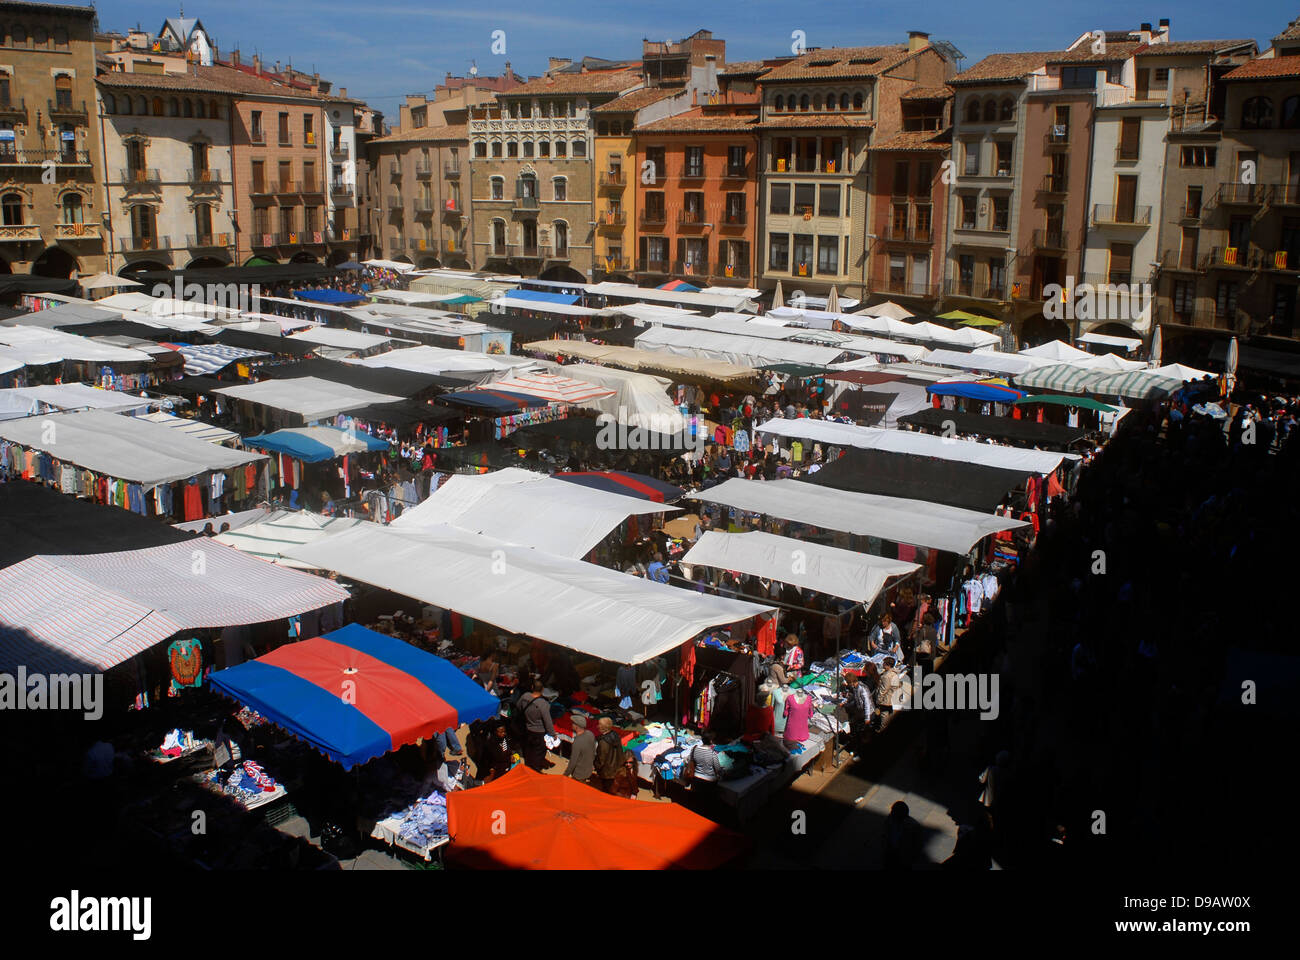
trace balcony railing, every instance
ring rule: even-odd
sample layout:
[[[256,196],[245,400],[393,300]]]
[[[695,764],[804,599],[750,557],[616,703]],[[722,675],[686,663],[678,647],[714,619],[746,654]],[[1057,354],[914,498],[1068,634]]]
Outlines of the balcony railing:
[[[461,174],[461,165],[457,162],[444,162],[443,168],[444,178],[458,178]]]
[[[223,248],[231,246],[233,242],[233,234],[227,233],[214,234],[187,235],[187,247],[192,248]]]
[[[131,253],[145,251],[169,250],[172,246],[171,238],[166,236],[158,237],[145,237],[127,236],[120,239],[120,250],[124,253]]]
[[[424,179],[432,178],[433,167],[432,163],[417,162],[415,166],[415,171],[417,178]]]
[[[600,173],[599,178],[598,185],[603,188],[615,188],[620,189],[624,187],[626,183],[625,175],[622,170],[614,171],[607,170]]]
[[[516,259],[541,259],[542,255],[542,248],[537,245],[514,244],[509,246],[509,257]]]
[[[703,210],[684,210],[678,211],[677,223],[679,227],[696,227],[709,225],[709,220]]]
[[[1140,158],[1140,148],[1126,148],[1122,145],[1116,147],[1115,154],[1115,162],[1127,164],[1138,162]]]
[[[1257,253],[1247,248],[1230,247],[1224,246],[1211,248],[1210,252],[1203,257],[1201,264],[1203,269],[1217,268],[1226,269],[1252,270],[1259,266],[1259,258]]]
[[[670,266],[670,261],[666,259],[659,259],[639,258],[637,261],[637,272],[660,274],[668,274]]]
[[[403,208],[403,202],[401,197],[396,195],[391,195],[386,198],[386,208],[391,211],[401,211]]]
[[[93,240],[98,241],[101,235],[101,226],[97,223],[84,223],[60,223],[55,225],[54,232],[56,240],[70,241],[87,240]]]
[[[159,169],[149,168],[139,169],[121,169],[121,180],[123,184],[156,185],[161,183],[161,175]]]
[[[705,170],[703,166],[696,166],[688,165],[683,167],[681,179],[688,180],[696,180],[705,178]]]
[[[1032,237],[1032,245],[1036,250],[1063,251],[1068,250],[1069,236],[1068,232],[1061,230],[1040,229],[1033,230]]]
[[[1055,175],[1051,174],[1046,174],[1043,179],[1040,186],[1040,192],[1048,194],[1065,194],[1068,190],[1068,177],[1064,174]]]
[[[894,295],[927,298],[938,296],[938,284],[916,283],[910,281],[887,278],[872,287],[873,292],[888,293]]]
[[[539,210],[539,198],[535,196],[516,196],[513,201],[513,207],[514,211],[535,212]]]
[[[61,104],[55,100],[47,100],[48,115],[51,119],[62,120],[71,120],[83,124],[88,123],[88,111],[84,99],[79,106],[69,103]]]
[[[1180,251],[1166,249],[1159,259],[1159,269],[1169,271],[1201,271],[1205,269],[1200,265],[1204,258],[1198,258],[1194,250]]]
[[[51,159],[58,165],[90,165],[89,151],[57,149],[56,150],[16,148],[12,141],[0,141],[0,165],[39,165]]]
[[[297,185],[297,192],[304,195],[319,194],[323,193],[323,182],[314,179],[299,181]]]
[[[667,220],[665,211],[644,211],[639,218],[639,223],[642,229],[660,229],[666,226]]]
[[[287,195],[299,193],[296,182],[290,179],[284,179],[273,184],[272,188],[274,193],[282,195]]]
[[[626,214],[622,211],[605,210],[598,214],[597,223],[598,227],[621,227],[625,226],[627,221]]]
[[[331,194],[336,196],[341,195],[350,195],[351,191],[350,185],[343,181],[331,181]]]
[[[444,199],[442,213],[446,216],[459,216],[462,212],[462,204],[459,198],[453,197]]]
[[[1300,205],[1300,184],[1283,183],[1274,185],[1271,189],[1270,198],[1270,204],[1277,206],[1295,206]]]
[[[889,241],[900,242],[930,243],[933,237],[932,229],[928,227],[902,227],[891,224],[885,228],[884,239]]]
[[[261,182],[254,180],[250,188],[250,194],[254,196],[265,196],[270,195],[276,192],[275,188],[269,185],[264,181]]]
[[[218,186],[222,185],[221,170],[204,169],[202,170],[193,169],[187,170],[187,182],[196,186]]]
[[[39,225],[6,225],[0,227],[0,242],[13,242],[42,241]]]
[[[1053,126],[1044,135],[1045,149],[1056,149],[1068,147],[1070,142],[1070,132],[1068,127],[1059,127]]]
[[[690,260],[674,261],[672,272],[677,275],[706,277],[709,276],[709,265],[706,259]]]
[[[1095,224],[1134,226],[1148,226],[1150,222],[1152,206],[1138,206],[1126,207],[1102,204],[1095,204],[1093,211],[1093,219]]]
[[[399,162],[393,161],[389,165],[389,174],[392,179],[398,179],[402,176]]]
[[[408,241],[409,248],[414,251],[437,254],[437,245],[435,241],[428,239],[413,238]]]
[[[715,264],[713,270],[712,277],[722,281],[741,281],[748,280],[751,276],[751,268],[747,261],[737,260],[729,263],[724,261]]]
[[[614,257],[606,256],[598,260],[597,265],[598,269],[602,269],[607,273],[625,273],[631,270],[631,265],[630,261],[621,257]]]
[[[543,248],[543,253],[544,259],[560,261],[569,261],[571,258],[569,245],[564,244],[562,245],[553,245]]]
[[[1282,249],[1264,253],[1261,258],[1264,269],[1276,271],[1293,272],[1300,271],[1300,249]]]
[[[1202,218],[1202,206],[1198,204],[1196,205],[1182,205],[1179,209],[1179,221],[1188,224],[1195,223],[1199,223]]]
[[[749,163],[747,162],[738,165],[729,162],[725,168],[724,179],[746,179],[749,174]]]
[[[28,114],[24,98],[16,102],[12,101],[0,102],[0,120],[6,120],[23,123],[27,122]]]
[[[747,211],[743,209],[726,211],[722,215],[721,226],[726,227],[745,226],[747,223]]]
[[[278,135],[278,145],[281,147],[289,147],[293,146],[292,135],[282,132]]]
[[[434,208],[434,203],[432,198],[420,197],[413,200],[413,207],[415,212],[426,214],[433,212]]]
[[[1219,204],[1228,204],[1252,206],[1260,205],[1263,201],[1265,191],[1262,184],[1232,183],[1221,183],[1216,199]]]
[[[250,131],[249,139],[251,144],[256,145],[265,145],[266,141],[265,130],[254,129]]]
[[[350,154],[350,149],[348,144],[344,143],[335,143],[331,149],[331,158],[337,160],[344,160],[348,158]]]

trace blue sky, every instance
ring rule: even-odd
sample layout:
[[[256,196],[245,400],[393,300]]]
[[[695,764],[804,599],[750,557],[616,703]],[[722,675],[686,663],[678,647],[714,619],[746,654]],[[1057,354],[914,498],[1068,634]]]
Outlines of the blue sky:
[[[1300,3],[1260,0],[1233,5],[1227,17],[1223,0],[1182,0],[1135,12],[1132,3],[1100,0],[1063,5],[1057,0],[934,0],[917,6],[836,0],[805,5],[771,0],[714,0],[706,5],[686,0],[598,3],[587,0],[462,2],[449,9],[401,0],[222,0],[209,5],[189,0],[185,13],[202,19],[224,54],[238,46],[247,61],[256,50],[265,60],[317,71],[394,118],[402,94],[429,91],[449,72],[462,76],[474,60],[483,75],[499,74],[506,59],[519,74],[534,75],[545,71],[548,56],[638,58],[642,39],[676,40],[704,27],[727,41],[728,60],[756,59],[789,53],[793,30],[803,30],[808,47],[902,42],[911,28],[954,43],[966,56],[965,67],[992,51],[1058,49],[1087,30],[1125,28],[1170,17],[1174,40],[1252,37],[1264,48],[1300,11]],[[178,2],[102,0],[98,4],[101,28],[124,30],[139,23],[151,31],[179,12]],[[504,30],[506,55],[492,54],[492,34]]]

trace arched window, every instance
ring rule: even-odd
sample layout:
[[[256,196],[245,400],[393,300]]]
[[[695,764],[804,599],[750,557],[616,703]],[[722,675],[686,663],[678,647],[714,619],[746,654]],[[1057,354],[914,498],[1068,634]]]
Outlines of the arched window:
[[[822,108],[822,98],[820,94],[816,94],[813,98],[812,107],[813,111],[820,111]]]
[[[980,105],[978,100],[972,98],[966,102],[965,111],[965,121],[968,123],[978,123],[980,119]]]
[[[1286,129],[1293,129],[1300,128],[1300,95],[1293,95],[1286,98],[1283,102],[1279,127]]]
[[[999,116],[999,121],[1011,121],[1014,117],[1014,101],[1009,98],[1002,100],[1000,105]]]
[[[121,101],[121,113],[125,115],[133,115],[133,102],[132,97],[128,94],[124,94]]]
[[[784,97],[781,95],[777,95],[774,102],[773,108],[775,112],[779,112],[783,110],[784,106]]]
[[[155,226],[154,209],[148,204],[138,204],[131,207],[130,217],[135,245],[135,249],[153,249],[156,235]]]
[[[83,209],[82,198],[80,194],[70,192],[63,196],[61,205],[62,219],[62,224],[83,224]]]
[[[220,119],[220,106],[218,101],[214,100],[210,102],[209,111],[209,119]]]
[[[147,116],[149,113],[148,102],[145,96],[141,95],[136,98],[136,114],[143,116]]]
[[[1245,129],[1267,129],[1273,127],[1273,106],[1270,98],[1261,96],[1247,98],[1243,103],[1241,127]]]
[[[859,111],[863,110],[864,106],[864,99],[863,94],[859,92],[854,95],[853,100],[853,109]]]
[[[983,110],[983,118],[984,122],[995,122],[997,118],[997,106],[995,101],[991,99],[985,102]]]
[[[173,117],[178,117],[180,114],[180,104],[178,99],[174,97],[169,99],[168,110],[168,116]]]
[[[104,109],[106,114],[112,115],[116,113],[116,99],[114,95],[110,94],[104,94],[103,97]]]
[[[490,199],[495,200],[500,200],[504,199],[504,178],[500,176],[494,176],[490,178]]]
[[[9,193],[0,198],[0,208],[3,214],[3,226],[20,226],[24,224],[24,202],[22,196],[17,193]]]
[[[183,117],[189,118],[193,117],[193,102],[187,98],[182,101]]]
[[[196,106],[197,118],[206,119],[206,104],[201,99],[197,101]]]
[[[829,94],[826,98],[825,106],[828,111],[833,111],[836,107],[836,98],[834,94]]]
[[[607,121],[598,121],[597,126],[597,136],[605,136],[609,135],[609,126]]]
[[[572,145],[572,156],[576,158],[585,158],[587,154],[587,146],[585,140],[575,140]]]
[[[803,94],[800,99],[800,111],[808,111],[810,104],[810,98],[808,94]]]
[[[164,108],[164,100],[160,97],[154,97],[152,103],[152,115],[160,117],[165,115]]]

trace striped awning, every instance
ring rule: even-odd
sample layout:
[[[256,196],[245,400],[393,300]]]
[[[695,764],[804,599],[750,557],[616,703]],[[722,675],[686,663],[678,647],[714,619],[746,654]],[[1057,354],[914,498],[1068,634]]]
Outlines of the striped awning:
[[[1150,397],[1162,397],[1176,392],[1183,387],[1183,381],[1178,379],[1157,374],[1150,370],[1135,370],[1126,372],[1113,374],[1103,377],[1092,385],[1090,392],[1097,395],[1122,397],[1133,399],[1144,399]]]
[[[0,669],[11,671],[21,664],[31,672],[76,672],[109,670],[179,631],[260,623],[294,616],[345,600],[349,594],[334,581],[265,563],[207,538],[138,550],[79,556],[35,556],[0,571]]]
[[[268,352],[219,344],[184,345],[171,345],[185,357],[184,372],[188,375],[208,375],[216,372],[235,362],[248,359],[270,357]]]
[[[615,395],[617,391],[587,381],[573,379],[553,374],[535,373],[507,377],[486,385],[480,389],[511,391],[545,399],[552,402],[577,404],[607,398]]]
[[[1111,371],[1099,371],[1066,363],[1062,363],[1017,374],[1014,379],[1017,386],[1043,392],[1080,394],[1091,393],[1096,382],[1112,375]]]

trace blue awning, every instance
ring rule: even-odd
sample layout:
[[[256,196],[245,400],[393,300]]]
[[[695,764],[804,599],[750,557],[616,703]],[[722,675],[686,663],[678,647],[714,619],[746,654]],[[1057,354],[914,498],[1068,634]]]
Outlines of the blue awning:
[[[296,292],[294,296],[301,300],[333,305],[344,305],[363,304],[367,302],[366,298],[354,293],[333,289],[325,289],[321,290],[305,290]]]
[[[533,407],[544,407],[550,403],[547,399],[514,391],[483,389],[451,392],[440,396],[439,400],[445,403],[506,414]]]
[[[985,402],[1012,403],[1024,397],[1024,392],[1007,387],[977,382],[950,382],[932,384],[926,387],[928,393],[934,396],[952,396]]]
[[[243,441],[245,446],[264,451],[284,454],[307,463],[327,461],[351,453],[385,451],[391,447],[387,442],[359,431],[351,432],[335,427],[318,426],[301,428],[287,428],[270,433],[247,438]]]
[[[575,295],[560,294],[534,290],[516,289],[508,292],[506,296],[515,299],[530,300],[571,305],[578,304],[582,297]]]

